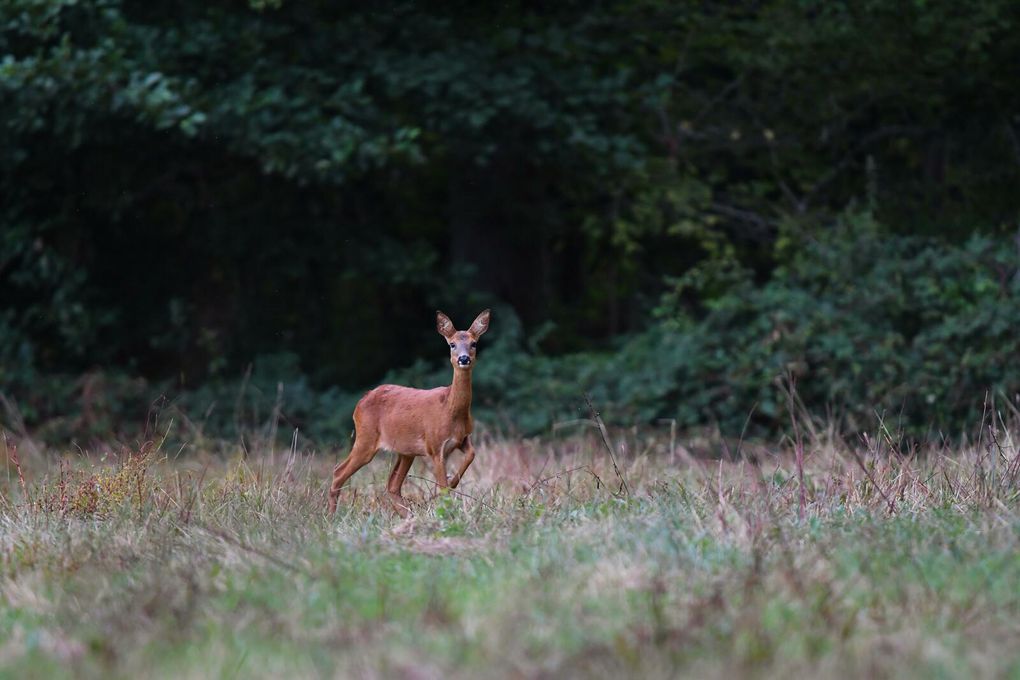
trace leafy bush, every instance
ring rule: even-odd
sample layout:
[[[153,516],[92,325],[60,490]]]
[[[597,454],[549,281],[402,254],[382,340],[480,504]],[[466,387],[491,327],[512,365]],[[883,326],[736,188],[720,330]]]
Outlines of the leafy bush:
[[[978,420],[986,394],[1015,399],[1020,386],[1020,336],[1020,260],[1011,244],[975,236],[959,247],[931,239],[884,234],[868,216],[847,216],[833,229],[805,242],[764,286],[756,287],[748,277],[708,303],[708,312],[700,320],[676,311],[670,326],[684,338],[687,354],[672,377],[684,393],[676,403],[680,421],[689,424],[712,419],[737,428],[754,406],[759,423],[775,428],[785,418],[776,383],[787,375],[806,404],[820,414],[830,407],[851,431],[873,423],[877,413],[898,416],[912,428],[973,426]]]

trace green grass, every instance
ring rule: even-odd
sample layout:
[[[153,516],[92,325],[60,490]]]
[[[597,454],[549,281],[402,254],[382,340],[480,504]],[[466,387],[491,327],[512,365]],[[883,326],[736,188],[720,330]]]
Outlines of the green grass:
[[[282,461],[177,463],[153,454],[130,463],[76,461],[63,469],[56,454],[21,455],[25,487],[9,461],[0,509],[0,677],[173,677],[365,676],[369,677],[776,676],[1020,677],[1020,459],[1012,439],[1000,432],[1001,447],[985,446],[909,459],[890,453],[858,451],[839,443],[810,446],[806,454],[803,519],[794,458],[786,451],[760,448],[753,463],[673,458],[658,441],[620,462],[632,494],[616,497],[617,479],[597,442],[579,438],[555,443],[485,440],[459,492],[435,496],[430,482],[414,477],[405,492],[417,506],[409,520],[394,516],[379,497],[390,461],[379,459],[353,479],[334,518],[322,514],[330,459],[297,455]]]

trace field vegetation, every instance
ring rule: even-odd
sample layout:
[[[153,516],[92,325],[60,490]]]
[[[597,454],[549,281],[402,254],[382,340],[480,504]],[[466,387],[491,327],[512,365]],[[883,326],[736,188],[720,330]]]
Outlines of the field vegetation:
[[[379,459],[352,479],[333,518],[323,514],[329,469],[340,451],[274,450],[268,440],[232,455],[197,451],[182,457],[159,439],[137,447],[48,452],[8,435],[3,445],[7,469],[0,508],[0,674],[9,677],[267,677],[271,676],[454,677],[672,676],[725,677],[798,673],[868,677],[1002,677],[1020,674],[1020,461],[1016,430],[989,415],[976,438],[906,451],[887,430],[849,442],[805,423],[773,446],[704,436],[676,438],[650,428],[611,432],[613,458],[596,429],[551,440],[481,436],[476,461],[459,490],[437,494],[430,472],[417,463],[405,489],[415,511],[405,520],[390,511],[383,494],[389,463]]]

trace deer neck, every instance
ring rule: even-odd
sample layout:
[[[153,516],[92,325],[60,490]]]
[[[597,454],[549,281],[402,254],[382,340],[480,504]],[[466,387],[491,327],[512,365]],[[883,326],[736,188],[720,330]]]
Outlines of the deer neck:
[[[455,369],[453,379],[450,389],[448,401],[448,407],[453,418],[468,420],[470,419],[470,410],[472,397],[471,376],[471,370]]]

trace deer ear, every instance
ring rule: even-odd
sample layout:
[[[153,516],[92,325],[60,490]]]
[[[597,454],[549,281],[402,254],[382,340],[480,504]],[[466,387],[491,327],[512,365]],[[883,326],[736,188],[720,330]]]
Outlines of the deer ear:
[[[486,309],[478,315],[470,327],[469,332],[476,337],[479,337],[488,330],[491,313],[489,309]]]
[[[436,311],[436,327],[439,334],[447,338],[454,334],[456,330],[450,318],[441,311]]]

